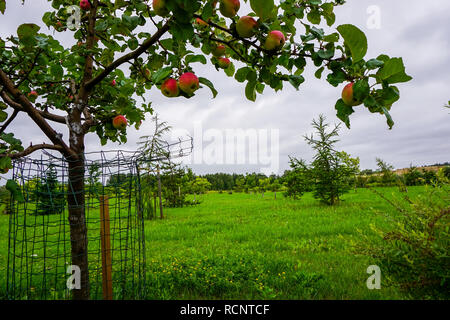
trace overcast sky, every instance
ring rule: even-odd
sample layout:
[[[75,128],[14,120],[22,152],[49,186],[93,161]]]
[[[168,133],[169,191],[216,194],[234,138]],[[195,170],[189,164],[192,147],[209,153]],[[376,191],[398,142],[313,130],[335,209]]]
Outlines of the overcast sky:
[[[347,23],[355,24],[365,32],[369,41],[369,51],[367,57],[375,57],[382,52],[394,57],[403,57],[407,73],[414,77],[411,82],[399,85],[402,98],[392,108],[391,114],[395,122],[394,128],[389,131],[384,116],[369,113],[364,107],[356,107],[356,111],[351,117],[351,131],[342,125],[339,148],[361,159],[361,168],[375,168],[375,158],[379,157],[399,168],[407,167],[411,164],[419,165],[450,161],[450,111],[442,107],[450,98],[450,37],[447,33],[450,29],[450,0],[423,1],[419,0],[348,0],[346,4],[336,9],[337,20],[336,25]],[[279,173],[288,168],[288,155],[310,160],[313,154],[310,148],[303,139],[303,135],[312,132],[310,122],[322,112],[331,123],[339,123],[333,106],[339,97],[343,86],[334,88],[323,79],[318,81],[313,75],[315,68],[309,68],[305,73],[306,82],[297,91],[287,84],[282,92],[275,93],[269,88],[253,103],[246,100],[244,93],[245,84],[238,83],[213,67],[197,64],[195,71],[198,75],[209,78],[220,92],[216,99],[211,99],[211,92],[206,88],[199,90],[196,96],[188,100],[183,98],[167,99],[156,89],[149,91],[147,95],[157,113],[178,132],[186,130],[193,136],[194,122],[200,121],[204,132],[209,129],[215,129],[224,134],[226,129],[279,130]],[[40,20],[49,3],[43,0],[27,0],[24,7],[19,0],[7,0],[7,16],[0,16],[0,37],[14,34],[21,23],[32,22],[43,25]],[[28,146],[31,136],[34,143],[48,141],[34,124],[22,116],[10,128]],[[196,173],[259,171],[261,165],[203,164],[192,165]],[[101,149],[119,149],[136,150],[138,137],[152,132],[152,123],[148,119],[138,132],[132,128],[128,130],[129,140],[126,145],[109,144]],[[367,22],[371,15],[366,10],[373,5],[379,6],[381,15],[380,29],[369,28]],[[87,151],[96,151],[100,149],[99,139],[92,135],[87,140]],[[247,7],[243,5],[239,14],[249,13]],[[69,37],[58,34],[59,39],[69,41]],[[41,31],[50,32],[44,25]],[[202,148],[206,148],[209,142],[204,142]]]

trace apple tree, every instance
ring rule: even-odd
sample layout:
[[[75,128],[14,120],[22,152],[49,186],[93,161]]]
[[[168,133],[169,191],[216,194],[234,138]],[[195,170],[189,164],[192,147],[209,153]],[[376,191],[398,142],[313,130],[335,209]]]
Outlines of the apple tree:
[[[266,89],[282,90],[285,85],[291,85],[298,90],[304,81],[303,72],[309,63],[316,69],[315,75],[335,87],[349,83],[335,105],[337,116],[349,127],[349,118],[356,107],[386,116],[389,127],[394,124],[389,111],[400,95],[395,84],[412,80],[406,73],[402,59],[382,54],[371,59],[367,58],[367,39],[363,32],[354,25],[348,24],[337,26],[332,33],[325,32],[322,23],[332,27],[335,23],[334,7],[345,4],[343,0],[264,0],[60,0],[49,0],[52,10],[42,13],[42,19],[48,29],[30,23],[20,25],[16,33],[0,41],[0,169],[4,172],[11,167],[11,160],[30,155],[37,150],[48,149],[60,152],[69,162],[69,179],[74,191],[67,196],[72,244],[72,264],[80,266],[82,278],[82,288],[74,291],[74,299],[85,299],[89,297],[89,276],[87,270],[87,244],[84,212],[85,136],[91,133],[96,134],[104,145],[109,141],[126,142],[126,127],[131,126],[138,128],[152,108],[146,93],[153,87],[160,89],[162,94],[173,99],[193,98],[197,89],[208,87],[215,98],[218,93],[210,81],[193,71],[193,64],[198,63],[212,67],[243,84],[243,92],[250,101],[255,101]],[[28,148],[7,129],[19,113],[26,114],[41,130],[49,141],[42,143],[27,141]],[[0,0],[0,13],[8,16],[8,5],[5,0]],[[56,131],[54,123],[67,126],[68,136]],[[6,184],[13,194],[20,198],[13,180]],[[64,33],[64,44],[53,37],[55,33]],[[249,4],[251,11],[242,7]]]

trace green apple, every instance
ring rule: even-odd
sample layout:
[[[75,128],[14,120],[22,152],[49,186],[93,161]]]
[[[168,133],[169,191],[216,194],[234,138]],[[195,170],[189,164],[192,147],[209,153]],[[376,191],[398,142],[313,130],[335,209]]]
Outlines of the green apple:
[[[232,18],[232,17],[236,16],[236,15],[240,8],[240,1],[238,0],[221,0],[220,3],[219,9],[222,15],[226,17]]]
[[[264,45],[265,49],[269,51],[273,51],[281,49],[284,46],[285,42],[285,38],[284,34],[281,31],[275,30],[269,33],[267,37]]]
[[[239,36],[245,38],[249,38],[255,35],[256,30],[258,25],[258,23],[253,17],[247,16],[242,16],[238,21],[236,25],[236,30]]]

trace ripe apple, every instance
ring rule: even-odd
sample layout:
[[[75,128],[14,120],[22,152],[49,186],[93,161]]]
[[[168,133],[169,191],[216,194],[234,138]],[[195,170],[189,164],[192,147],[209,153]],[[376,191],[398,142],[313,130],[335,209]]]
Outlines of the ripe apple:
[[[276,30],[272,31],[271,31],[267,37],[264,45],[265,49],[270,51],[277,50],[281,49],[284,46],[285,42],[285,38],[284,34],[280,31]]]
[[[167,97],[175,97],[179,96],[179,89],[178,84],[176,80],[172,78],[168,78],[170,79],[165,80],[161,86],[161,92]]]
[[[356,106],[362,103],[362,102],[355,100],[353,94],[353,87],[354,83],[352,82],[350,83],[348,83],[344,88],[342,92],[342,100],[345,101],[343,102],[349,106]]]
[[[91,4],[90,4],[89,0],[81,0],[80,3],[80,8],[83,10],[89,10],[91,8]]]
[[[248,16],[242,16],[238,21],[236,25],[236,30],[239,36],[245,38],[249,38],[255,35],[255,32],[258,25],[257,21],[252,17]]]
[[[215,57],[220,57],[224,55],[226,50],[226,47],[224,45],[220,44],[219,44],[213,48],[211,52]]]
[[[1,175],[2,174],[6,174],[9,170],[9,168],[4,168],[0,170]]]
[[[190,72],[185,72],[187,73],[182,74],[179,79],[179,88],[184,92],[189,95],[192,95],[199,87],[199,81],[198,77],[194,74]]]
[[[153,8],[156,14],[163,17],[168,15],[169,13],[169,12],[166,7],[166,1],[164,0],[153,0]]]
[[[116,85],[116,81],[114,78],[111,82],[111,86],[115,87]]]
[[[34,90],[32,90],[28,95],[28,97],[32,99],[33,100],[34,100],[38,97],[38,93]]]
[[[227,69],[230,66],[231,62],[228,58],[224,57],[218,59],[218,63],[219,67],[223,69]]]
[[[219,9],[222,15],[226,17],[232,18],[232,17],[236,16],[236,15],[240,8],[240,1],[238,0],[221,0],[220,3]]]
[[[123,115],[119,115],[115,117],[112,122],[113,123],[113,127],[118,130],[123,130],[125,129],[127,125],[127,121],[125,117]]]

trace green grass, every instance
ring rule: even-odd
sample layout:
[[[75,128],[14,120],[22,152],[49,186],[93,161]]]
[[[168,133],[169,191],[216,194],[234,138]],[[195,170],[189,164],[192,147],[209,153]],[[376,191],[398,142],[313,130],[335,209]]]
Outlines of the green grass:
[[[382,286],[382,290],[370,290],[366,288],[367,267],[374,263],[368,257],[355,255],[350,244],[351,240],[358,241],[358,229],[370,235],[370,224],[389,228],[388,220],[374,212],[393,212],[393,207],[366,189],[360,189],[344,196],[340,205],[333,207],[325,206],[308,194],[298,201],[283,198],[279,193],[276,200],[271,192],[262,195],[235,193],[231,195],[226,193],[212,193],[201,196],[202,203],[197,206],[181,208],[165,208],[165,220],[145,221],[148,299],[404,299],[403,294],[395,289]],[[4,291],[8,236],[8,217],[3,215],[0,219],[0,292]],[[380,188],[383,194],[390,196],[397,193],[397,188]],[[409,187],[409,196],[413,197],[422,191],[422,187]]]

